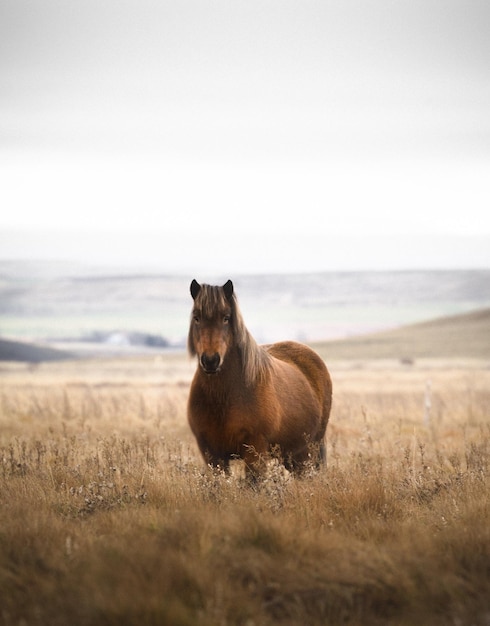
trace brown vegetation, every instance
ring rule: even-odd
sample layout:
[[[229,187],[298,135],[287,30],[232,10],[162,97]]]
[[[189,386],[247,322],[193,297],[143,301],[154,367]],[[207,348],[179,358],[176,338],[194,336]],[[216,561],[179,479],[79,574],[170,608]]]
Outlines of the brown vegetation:
[[[316,348],[325,358],[336,359],[399,359],[406,362],[411,362],[416,359],[434,358],[490,358],[490,309],[481,309],[474,312],[437,319],[392,330],[341,340],[316,344]]]
[[[272,464],[268,478],[255,490],[242,484],[239,466],[231,478],[205,471],[186,422],[185,405],[193,366],[184,358],[173,355],[155,362],[149,359],[45,364],[33,370],[17,364],[5,364],[0,374],[0,624],[43,624],[268,625],[277,624],[488,624],[490,620],[490,431],[489,427],[490,371],[482,364],[456,370],[450,363],[435,365],[350,368],[332,363],[334,406],[328,433],[328,470],[299,479],[289,478],[280,467]]]

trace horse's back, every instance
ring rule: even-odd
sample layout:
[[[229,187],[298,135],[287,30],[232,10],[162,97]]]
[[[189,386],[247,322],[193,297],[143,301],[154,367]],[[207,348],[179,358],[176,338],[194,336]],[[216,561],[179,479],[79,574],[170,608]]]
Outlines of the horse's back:
[[[324,362],[321,358],[314,350],[303,344],[292,341],[284,341],[264,346],[266,351],[273,357],[281,361],[291,364],[301,371],[308,381],[317,396],[322,403],[327,414],[327,419],[330,411],[332,391],[332,384],[329,372]]]
[[[319,444],[318,457],[318,463],[326,463],[326,449],[324,439],[330,413],[332,401],[332,384],[329,372],[324,362],[316,352],[304,344],[291,341],[286,341],[269,345],[264,347],[273,359],[286,364],[291,376],[285,394],[288,417],[290,426],[295,432],[294,438],[289,442],[281,443],[281,448],[292,454],[292,467],[301,467],[310,457],[311,450],[305,445],[297,447],[306,434],[311,437],[311,441]],[[297,377],[295,371],[300,373],[300,377],[310,389],[304,396],[302,400],[294,391]],[[295,431],[297,423],[310,424],[300,433]]]

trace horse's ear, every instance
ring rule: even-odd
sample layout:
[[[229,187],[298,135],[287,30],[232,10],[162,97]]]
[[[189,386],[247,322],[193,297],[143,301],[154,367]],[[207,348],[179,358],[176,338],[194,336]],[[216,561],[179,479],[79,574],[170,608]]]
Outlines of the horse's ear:
[[[193,279],[190,286],[190,292],[193,299],[195,300],[199,293],[201,289],[201,285],[194,279]]]
[[[227,300],[231,301],[234,291],[233,284],[231,280],[229,280],[223,285],[223,289],[226,299],[227,297]]]

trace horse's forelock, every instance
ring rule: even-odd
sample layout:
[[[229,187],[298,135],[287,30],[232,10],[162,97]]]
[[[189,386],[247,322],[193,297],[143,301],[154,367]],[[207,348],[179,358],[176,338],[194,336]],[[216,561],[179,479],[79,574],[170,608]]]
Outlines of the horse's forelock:
[[[201,310],[204,317],[211,319],[215,315],[217,310],[223,310],[229,305],[224,293],[223,288],[204,284],[196,299],[196,304]]]
[[[222,287],[203,284],[195,300],[195,308],[200,309],[203,316],[209,319],[213,318],[217,310],[223,310],[230,306],[234,345],[239,351],[241,355],[244,376],[248,385],[258,380],[265,377],[270,359],[269,355],[259,346],[246,327],[234,292],[231,298],[227,299]],[[189,336],[189,350],[193,355],[193,344]]]
[[[199,290],[196,294],[194,300],[193,315],[198,312],[205,318],[212,319],[217,311],[226,309],[230,304],[226,299],[223,289],[219,287],[206,284],[199,285]],[[196,354],[192,329],[192,316],[189,329],[187,345],[188,345],[188,350],[191,356],[195,356]]]

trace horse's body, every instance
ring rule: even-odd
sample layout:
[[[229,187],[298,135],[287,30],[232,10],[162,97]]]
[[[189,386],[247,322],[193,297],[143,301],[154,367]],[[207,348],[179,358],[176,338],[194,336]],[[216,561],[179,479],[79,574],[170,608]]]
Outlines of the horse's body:
[[[190,286],[194,304],[188,342],[190,354],[197,355],[199,363],[191,387],[188,405],[188,420],[204,459],[212,466],[227,469],[232,458],[244,458],[247,469],[254,474],[259,472],[270,451],[279,448],[282,459],[288,469],[301,470],[310,460],[317,464],[325,460],[325,434],[331,406],[332,386],[328,371],[322,359],[307,346],[294,342],[284,342],[259,347],[244,325],[230,280],[222,287],[201,286],[194,280]]]

